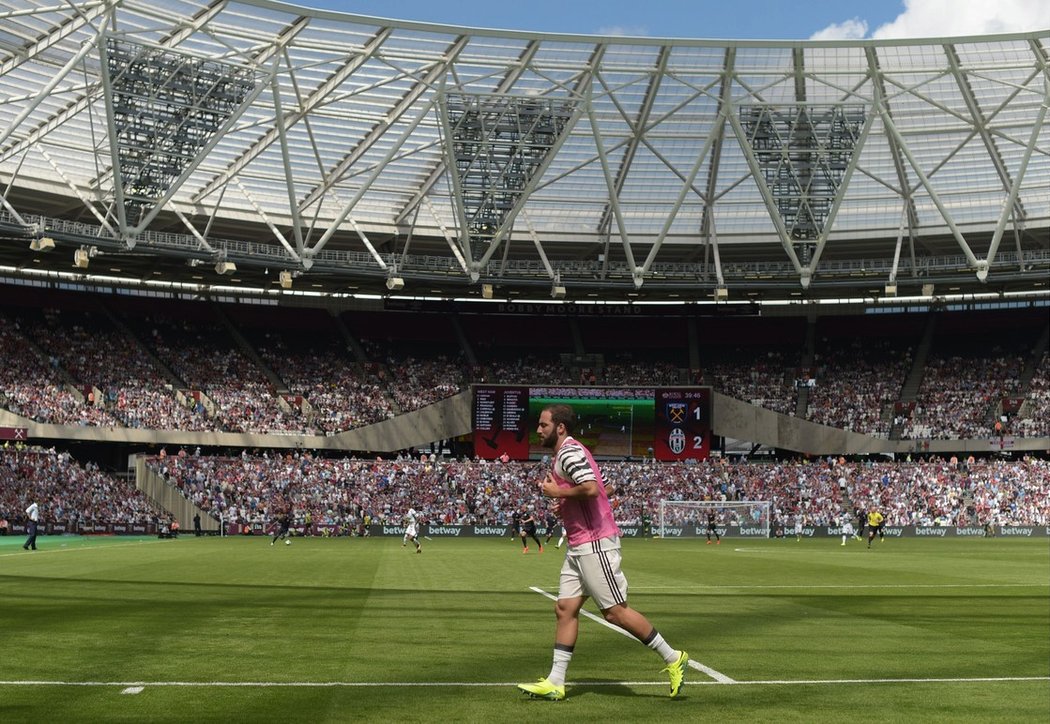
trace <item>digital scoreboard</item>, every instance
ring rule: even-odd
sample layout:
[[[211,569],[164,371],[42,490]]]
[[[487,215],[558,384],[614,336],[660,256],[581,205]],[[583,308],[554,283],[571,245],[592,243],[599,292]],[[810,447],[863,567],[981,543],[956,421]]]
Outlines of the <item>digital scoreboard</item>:
[[[654,432],[654,453],[657,460],[706,459],[710,453],[711,403],[711,388],[658,388],[655,393],[656,421]]]
[[[665,461],[706,459],[710,453],[711,393],[707,387],[655,387],[627,386],[619,387],[475,385],[473,389],[473,432],[475,455],[483,459],[495,459],[505,456],[516,460],[537,459],[550,452],[542,447],[535,429],[541,409],[552,404],[572,405],[577,417],[577,428],[573,435],[601,458],[652,457]]]
[[[484,459],[495,459],[505,454],[512,459],[519,460],[527,459],[529,455],[529,433],[534,424],[528,418],[528,388],[516,386],[474,386],[474,395],[472,423],[474,434],[475,456]]]

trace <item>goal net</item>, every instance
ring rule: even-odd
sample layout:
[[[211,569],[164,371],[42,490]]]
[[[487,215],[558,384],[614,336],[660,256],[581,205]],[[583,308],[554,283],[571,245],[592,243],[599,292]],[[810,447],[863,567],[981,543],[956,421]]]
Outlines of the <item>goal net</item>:
[[[655,533],[661,537],[687,537],[706,536],[709,519],[709,514],[713,513],[716,529],[721,536],[768,538],[770,533],[770,501],[688,501],[662,499],[659,504],[659,516]]]

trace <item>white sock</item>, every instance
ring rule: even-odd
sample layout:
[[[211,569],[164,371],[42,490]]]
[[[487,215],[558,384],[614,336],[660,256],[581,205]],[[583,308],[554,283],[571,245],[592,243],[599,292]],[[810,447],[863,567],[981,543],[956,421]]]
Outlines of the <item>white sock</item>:
[[[649,638],[642,642],[648,647],[654,650],[663,658],[666,663],[673,663],[678,659],[679,653],[667,644],[663,637],[654,629]]]
[[[844,533],[842,536],[842,543],[845,544],[846,542],[847,537]]]
[[[573,654],[572,647],[560,648],[556,643],[553,655],[553,662],[551,671],[547,678],[554,686],[564,686],[568,666]]]
[[[564,542],[565,538],[564,534],[563,536],[560,537],[556,547],[560,547]]]

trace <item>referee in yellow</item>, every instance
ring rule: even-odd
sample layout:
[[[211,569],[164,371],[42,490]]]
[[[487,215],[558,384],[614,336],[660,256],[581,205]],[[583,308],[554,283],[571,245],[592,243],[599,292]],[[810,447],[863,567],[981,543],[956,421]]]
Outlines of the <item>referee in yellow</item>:
[[[867,514],[868,538],[867,546],[870,550],[872,541],[884,519],[883,515],[875,509],[873,509]]]

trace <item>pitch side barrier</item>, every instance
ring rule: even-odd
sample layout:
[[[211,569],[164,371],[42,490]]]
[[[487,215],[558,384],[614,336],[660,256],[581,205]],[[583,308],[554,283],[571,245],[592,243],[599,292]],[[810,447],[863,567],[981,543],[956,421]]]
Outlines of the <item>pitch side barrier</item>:
[[[883,530],[884,535],[891,538],[914,537],[941,538],[982,537],[986,534],[983,526],[886,526]],[[510,525],[422,525],[419,534],[435,539],[442,538],[511,537]],[[997,526],[994,530],[994,535],[1004,537],[1041,538],[1050,537],[1050,526]],[[707,525],[686,524],[674,526],[665,526],[665,538],[706,538]],[[766,538],[765,530],[757,527],[717,526],[719,536],[727,538]],[[335,536],[348,534],[345,527],[332,525],[313,525],[309,531],[303,525],[294,525],[290,528],[296,535]],[[825,538],[842,536],[842,529],[836,526],[805,526],[802,533],[804,538]],[[367,527],[368,535],[375,537],[402,537],[406,527],[398,525],[371,525]],[[271,533],[271,527],[257,523],[249,526],[229,525],[228,530],[229,535],[265,535]],[[657,537],[637,525],[620,525],[623,538]],[[783,537],[794,537],[793,529],[784,528]],[[546,535],[546,529],[538,526],[537,535]],[[775,526],[770,537],[777,537]]]
[[[154,535],[158,533],[158,526],[153,523],[136,524],[126,523],[76,523],[50,522],[38,524],[38,535]],[[9,535],[26,535],[26,525],[22,523],[9,523]],[[183,529],[182,534],[187,533]]]

